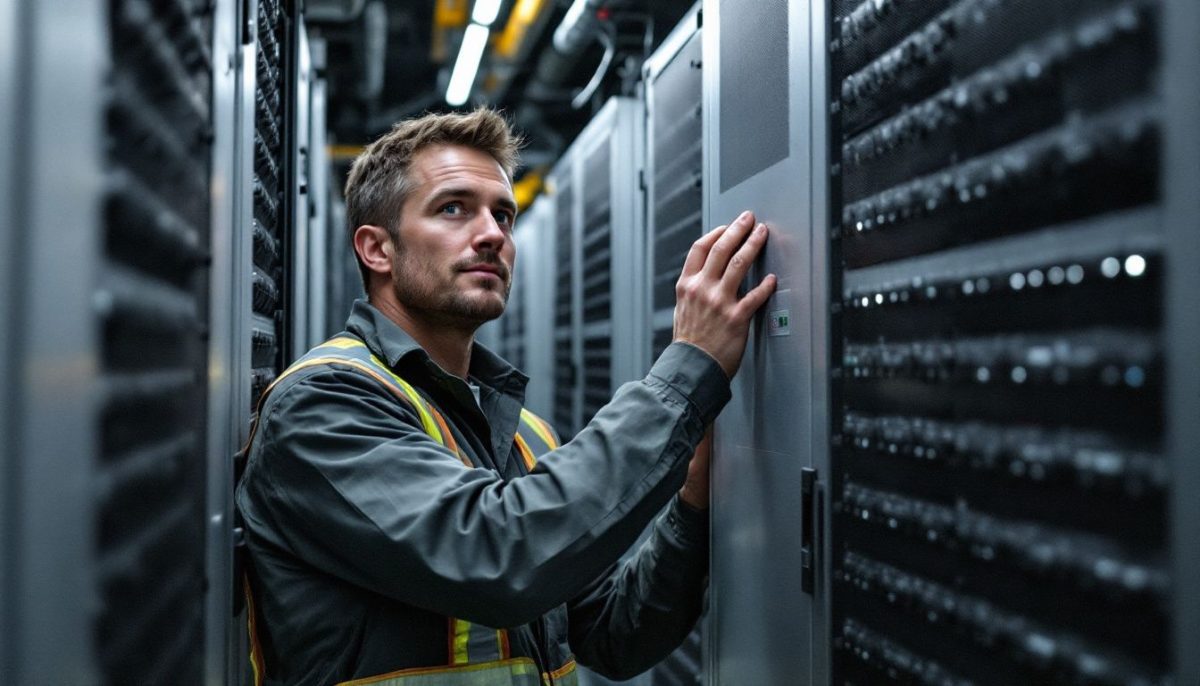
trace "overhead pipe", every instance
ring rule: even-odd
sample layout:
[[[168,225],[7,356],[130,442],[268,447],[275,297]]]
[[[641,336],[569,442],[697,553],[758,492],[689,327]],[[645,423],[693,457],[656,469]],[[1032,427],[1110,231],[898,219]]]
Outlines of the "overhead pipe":
[[[549,100],[563,98],[560,89],[570,76],[576,64],[597,33],[602,31],[597,12],[612,0],[575,0],[554,32],[551,43],[539,58],[526,93],[527,97],[536,100]]]

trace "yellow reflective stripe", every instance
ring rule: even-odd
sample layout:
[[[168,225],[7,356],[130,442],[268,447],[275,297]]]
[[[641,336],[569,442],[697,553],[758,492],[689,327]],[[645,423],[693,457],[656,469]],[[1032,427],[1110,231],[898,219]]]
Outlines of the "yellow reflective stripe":
[[[527,443],[519,433],[514,436],[514,441],[526,467],[527,471],[531,471],[535,467],[536,460]]]
[[[353,358],[337,357],[320,357],[296,363],[290,367],[277,379],[275,383],[298,370],[313,366],[333,364],[344,364],[360,370],[370,375],[382,384],[395,392],[399,390],[398,396],[403,397],[412,404],[418,414],[425,432],[441,445],[445,446],[446,442],[441,431],[426,406],[424,399],[417,393],[413,387],[405,382],[393,373],[388,371],[389,376],[397,383],[391,383],[371,365]],[[382,369],[387,370],[386,365]]]
[[[370,358],[372,362],[389,375],[392,380],[398,385],[417,407],[422,424],[426,431],[444,446],[446,443],[424,400],[411,385],[393,372],[376,356],[372,354]]]
[[[469,663],[468,647],[469,643],[471,627],[471,623],[455,618],[454,627],[452,665],[465,665]]]
[[[250,649],[249,657],[252,669],[254,686],[262,686],[264,679],[264,672],[261,646],[258,640],[256,614],[253,596],[248,575],[243,574],[243,589],[245,597],[247,617],[247,629],[249,637]]]
[[[321,344],[318,348],[329,347],[344,349],[359,347],[366,348],[365,343],[355,338],[347,337],[336,337]]]
[[[412,402],[417,410],[423,427],[427,433],[442,445],[447,445],[440,429],[426,406],[426,402],[413,387],[396,374],[379,358],[371,353],[370,360],[377,368],[385,373],[399,386]],[[320,345],[316,349],[327,347],[342,349],[360,348],[367,349],[365,343],[355,338],[347,337],[335,337]],[[308,367],[308,362],[303,364]]]
[[[433,667],[413,668],[342,682],[336,686],[365,686],[369,685],[384,686],[443,686],[448,684],[470,686],[494,686],[498,684],[526,684],[533,686],[537,683],[538,671],[532,659],[526,656],[509,659],[454,667]]]
[[[551,450],[556,449],[558,445],[545,422],[535,415],[524,408],[521,411],[521,418],[545,443]]]

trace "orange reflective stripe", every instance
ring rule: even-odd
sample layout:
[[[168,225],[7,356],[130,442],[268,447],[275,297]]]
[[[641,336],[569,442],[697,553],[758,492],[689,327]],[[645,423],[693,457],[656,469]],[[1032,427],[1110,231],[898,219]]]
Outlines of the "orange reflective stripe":
[[[501,629],[497,631],[497,639],[502,661],[511,658],[511,653],[508,634],[508,630]]]
[[[468,467],[473,467],[469,457],[460,450],[455,439],[444,418],[439,411],[431,405],[429,408],[433,417],[438,424],[447,442],[447,447],[457,453],[461,461]]]
[[[577,665],[575,659],[571,658],[568,662],[556,670],[555,670],[548,675],[553,679],[558,679],[576,670]]]
[[[247,628],[249,636],[250,650],[250,659],[253,675],[254,686],[262,686],[265,675],[261,646],[258,640],[256,625],[255,607],[249,579],[247,574],[243,574],[243,589],[246,603],[247,619]]]
[[[514,441],[526,467],[527,471],[532,471],[536,461],[533,454],[524,438],[519,433],[514,436]]]

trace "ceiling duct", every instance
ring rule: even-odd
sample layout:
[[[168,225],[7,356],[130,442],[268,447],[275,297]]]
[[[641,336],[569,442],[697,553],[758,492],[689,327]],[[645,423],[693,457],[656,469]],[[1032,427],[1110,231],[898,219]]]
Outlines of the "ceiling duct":
[[[306,21],[310,23],[346,23],[356,20],[361,14],[366,4],[366,0],[307,0],[304,11]]]
[[[374,0],[367,4],[363,12],[364,28],[362,49],[363,61],[362,80],[359,87],[359,96],[367,100],[376,100],[383,91],[388,37],[388,14],[383,2],[379,0]]]

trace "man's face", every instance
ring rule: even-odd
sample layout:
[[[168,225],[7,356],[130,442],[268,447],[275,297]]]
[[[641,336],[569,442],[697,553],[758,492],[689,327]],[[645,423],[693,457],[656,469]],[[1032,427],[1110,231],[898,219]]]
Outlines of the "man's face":
[[[498,162],[485,152],[457,145],[437,145],[422,150],[413,157],[409,172],[414,185],[402,208],[398,244],[392,258],[392,286],[398,300],[410,313],[448,325],[475,327],[502,314],[507,301],[515,255],[512,231],[517,208],[509,181]]]

